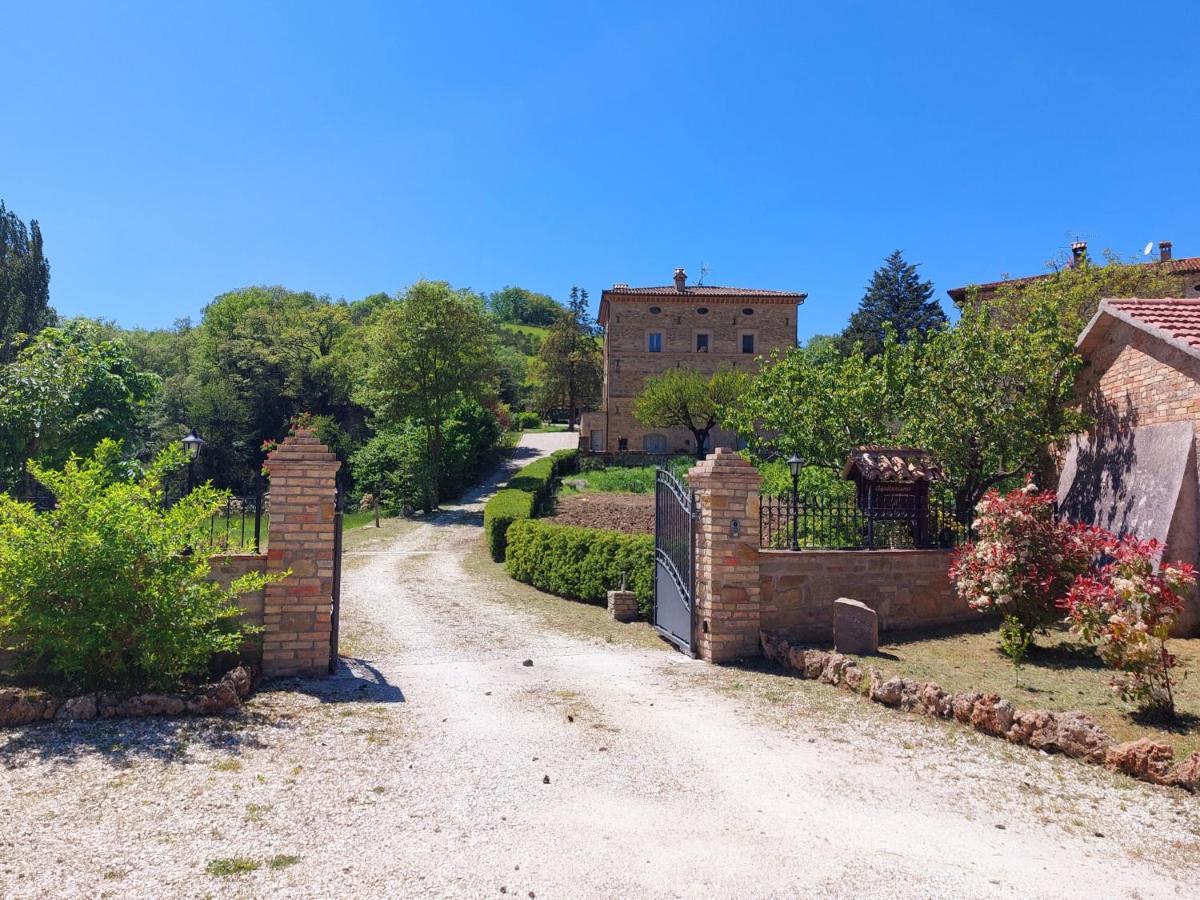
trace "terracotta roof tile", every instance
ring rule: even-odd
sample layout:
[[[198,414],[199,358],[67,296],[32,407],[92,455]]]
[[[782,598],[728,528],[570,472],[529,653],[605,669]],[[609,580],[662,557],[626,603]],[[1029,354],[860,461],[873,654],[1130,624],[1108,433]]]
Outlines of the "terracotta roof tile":
[[[943,473],[926,450],[920,448],[870,445],[855,448],[851,452],[843,471],[843,477],[849,477],[856,471],[867,480],[906,483],[941,480]]]
[[[1200,299],[1114,299],[1106,301],[1109,306],[1151,327],[1159,329],[1196,348],[1200,348]]]
[[[687,297],[759,297],[804,299],[806,294],[797,292],[705,285],[687,285],[681,293],[673,284],[665,286],[649,286],[641,287],[615,286],[602,292],[606,295],[664,296]]]

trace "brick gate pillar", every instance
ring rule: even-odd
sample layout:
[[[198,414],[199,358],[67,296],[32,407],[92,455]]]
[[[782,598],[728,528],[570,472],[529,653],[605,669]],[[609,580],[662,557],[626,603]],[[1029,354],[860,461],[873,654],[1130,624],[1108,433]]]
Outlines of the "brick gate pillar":
[[[687,475],[688,482],[696,492],[699,508],[696,530],[696,567],[695,602],[697,615],[697,649],[701,658],[711,662],[720,662],[759,654],[760,599],[759,576],[759,494],[761,476],[750,462],[730,448],[718,448],[709,457],[692,468]]]
[[[267,570],[268,574],[291,570],[289,577],[266,586],[264,600],[263,671],[264,676],[320,676],[328,673],[332,619],[336,475],[341,464],[310,430],[301,428],[284,440],[268,457],[265,467],[270,476]]]

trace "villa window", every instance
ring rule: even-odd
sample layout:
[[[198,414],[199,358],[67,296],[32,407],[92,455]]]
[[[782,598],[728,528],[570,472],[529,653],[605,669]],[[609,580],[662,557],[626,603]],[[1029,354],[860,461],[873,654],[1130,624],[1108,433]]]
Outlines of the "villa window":
[[[741,353],[746,354],[755,354],[755,335],[751,332],[743,332],[740,337],[741,349]]]
[[[653,353],[658,353],[662,352],[663,340],[663,336],[662,332],[649,332],[647,336],[647,351]]]
[[[696,339],[695,351],[699,353],[707,353],[710,349],[710,334],[707,332],[697,332],[695,337]]]

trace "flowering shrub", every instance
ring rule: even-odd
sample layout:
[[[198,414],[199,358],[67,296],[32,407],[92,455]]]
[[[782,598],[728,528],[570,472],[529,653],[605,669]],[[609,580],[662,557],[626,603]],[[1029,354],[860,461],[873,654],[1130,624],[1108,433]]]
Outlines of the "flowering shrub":
[[[1044,628],[1060,616],[1059,605],[1078,575],[1085,573],[1095,555],[1099,532],[1092,528],[1060,522],[1055,514],[1053,493],[1037,491],[1032,483],[1003,495],[993,488],[976,507],[975,529],[979,539],[961,548],[955,556],[950,573],[957,591],[975,610],[1001,612],[1012,628],[1018,626],[1028,636]]]
[[[1098,655],[1110,666],[1126,674],[1113,682],[1123,699],[1165,714],[1170,719],[1174,714],[1171,671],[1177,660],[1167,649],[1166,640],[1182,606],[1180,594],[1196,583],[1194,568],[1182,563],[1156,565],[1162,549],[1160,543],[1107,535],[1102,550],[1106,561],[1094,574],[1078,577],[1062,603],[1073,631],[1083,639],[1096,644]]]

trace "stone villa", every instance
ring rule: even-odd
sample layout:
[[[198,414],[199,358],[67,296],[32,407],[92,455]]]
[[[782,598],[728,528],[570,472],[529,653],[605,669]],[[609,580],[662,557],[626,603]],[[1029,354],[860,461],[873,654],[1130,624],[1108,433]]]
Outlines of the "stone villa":
[[[687,284],[685,270],[675,269],[673,285],[644,287],[615,284],[601,295],[598,320],[604,329],[604,379],[601,408],[583,416],[580,427],[581,448],[601,454],[693,452],[691,433],[684,429],[646,429],[633,416],[633,404],[648,378],[674,367],[688,367],[709,375],[723,365],[756,372],[763,356],[795,346],[798,307],[805,301],[805,293]],[[734,435],[714,430],[713,446],[733,446]]]

